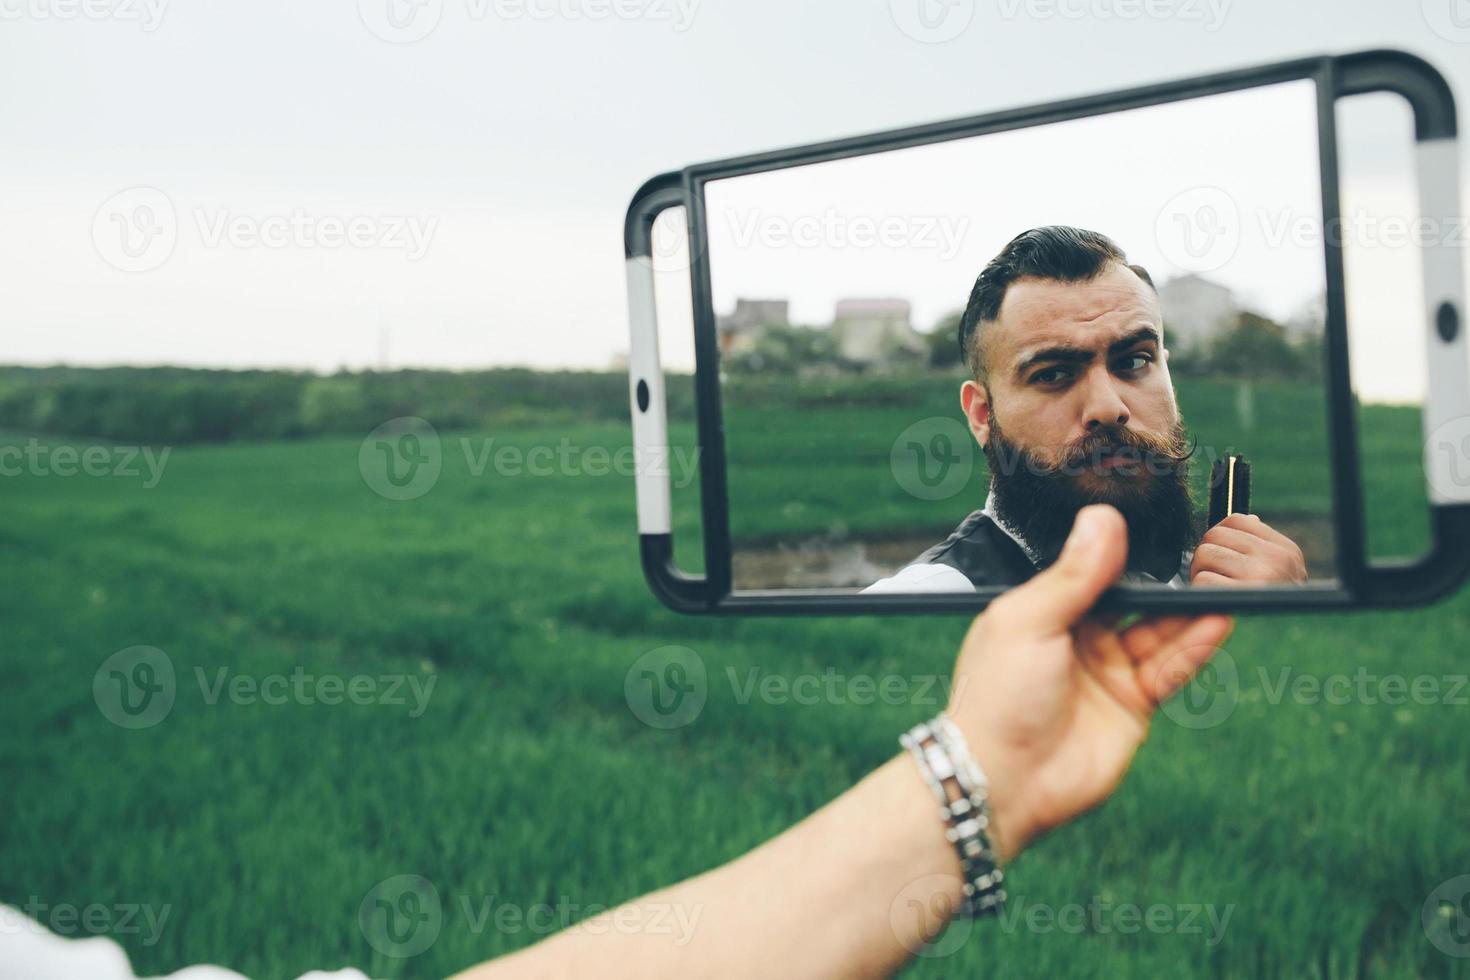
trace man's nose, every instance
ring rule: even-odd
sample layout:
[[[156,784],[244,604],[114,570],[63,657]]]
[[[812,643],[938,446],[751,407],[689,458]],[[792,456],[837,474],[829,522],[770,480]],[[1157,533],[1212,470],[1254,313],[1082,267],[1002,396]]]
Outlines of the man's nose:
[[[1119,393],[1110,374],[1106,372],[1097,372],[1097,376],[1090,378],[1086,392],[1083,421],[1086,429],[1091,432],[1105,425],[1126,425],[1130,417],[1128,408]]]

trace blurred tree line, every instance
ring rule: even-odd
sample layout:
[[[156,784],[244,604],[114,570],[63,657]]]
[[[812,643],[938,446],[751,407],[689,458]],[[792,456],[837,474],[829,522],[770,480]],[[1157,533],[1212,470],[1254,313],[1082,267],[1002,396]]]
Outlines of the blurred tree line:
[[[1294,335],[1274,320],[1245,310],[1239,314],[1232,325],[1202,343],[1170,353],[1170,372],[1185,376],[1204,376],[1222,378],[1316,381],[1324,377],[1324,358],[1323,335],[1319,330]]]
[[[0,429],[16,432],[90,437],[141,443],[176,444],[287,439],[327,434],[364,434],[388,419],[405,416],[424,417],[441,430],[518,423],[628,420],[628,376],[620,372],[544,372],[515,368],[467,372],[408,370],[389,372],[341,372],[331,375],[284,371],[226,371],[166,367],[142,368],[0,367]],[[670,375],[667,386],[670,412],[675,418],[693,416],[693,389],[689,379]]]
[[[517,367],[469,372],[414,370],[322,374],[286,371],[233,371],[178,368],[11,367],[0,367],[0,430],[172,445],[365,433],[393,417],[419,416],[449,431],[496,425],[627,420],[629,380],[623,372],[536,371]],[[1323,377],[1323,346],[1320,332],[1293,333],[1266,317],[1243,311],[1229,328],[1192,347],[1171,350],[1170,369],[1176,376],[1311,381]],[[829,331],[780,324],[763,332],[754,349],[724,361],[736,376],[789,376],[808,373],[845,375]],[[956,334],[960,314],[956,311],[925,335],[928,369],[950,371],[961,369]],[[693,384],[687,376],[669,375],[667,390],[671,418],[693,418]]]
[[[830,329],[773,322],[762,327],[749,348],[723,354],[721,358],[722,370],[742,375],[795,374],[814,369],[841,369],[836,341]]]

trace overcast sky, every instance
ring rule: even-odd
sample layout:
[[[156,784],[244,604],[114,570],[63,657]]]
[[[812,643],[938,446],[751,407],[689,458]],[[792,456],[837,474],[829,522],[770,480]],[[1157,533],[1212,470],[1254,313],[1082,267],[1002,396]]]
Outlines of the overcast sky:
[[[790,297],[795,322],[826,323],[837,299],[849,296],[894,296],[912,301],[915,323],[925,330],[964,304],[978,270],[1019,231],[1044,224],[1069,224],[1106,232],[1159,282],[1187,272],[1203,273],[1228,285],[1255,308],[1284,319],[1324,291],[1322,246],[1316,241],[1278,231],[1296,222],[1321,227],[1315,85],[1295,82],[1155,107],[714,182],[707,191],[713,293],[717,309],[728,309],[739,295]],[[1193,212],[1210,205],[1209,196],[1218,199],[1212,217]],[[1181,197],[1188,213],[1174,214],[1169,202]]]
[[[389,364],[469,367],[496,364],[603,367],[627,346],[621,223],[629,197],[647,176],[704,160],[1311,54],[1390,46],[1424,55],[1452,80],[1462,105],[1470,100],[1470,23],[1461,0],[1304,0],[817,0],[336,0],[326,3],[129,0],[0,0],[0,70],[8,97],[0,103],[0,158],[2,361],[296,366],[326,370],[377,365],[386,333]],[[1412,393],[1420,357],[1418,297],[1380,284],[1414,280],[1412,249],[1372,245],[1355,267],[1374,270],[1376,306],[1361,308],[1384,398]],[[1364,141],[1352,197],[1385,214],[1412,215],[1412,189],[1395,176],[1410,158],[1377,137]],[[685,324],[668,324],[672,360],[686,358]],[[975,236],[976,256],[998,231]],[[1156,241],[1124,246],[1157,254]]]

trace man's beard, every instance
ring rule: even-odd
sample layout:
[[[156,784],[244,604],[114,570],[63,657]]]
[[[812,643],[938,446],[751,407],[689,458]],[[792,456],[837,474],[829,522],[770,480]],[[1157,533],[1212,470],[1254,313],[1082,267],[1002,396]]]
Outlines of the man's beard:
[[[1129,536],[1128,570],[1146,572],[1165,582],[1180,572],[1183,552],[1197,541],[1200,533],[1189,480],[1191,449],[1186,443],[1182,425],[1177,422],[1168,437],[1152,437],[1119,425],[1104,425],[1064,449],[1054,463],[1007,441],[996,418],[984,450],[992,475],[992,507],[1006,527],[1020,537],[1043,568],[1056,560],[1080,509],[1090,504],[1107,503],[1117,508],[1127,521]],[[1115,467],[1102,465],[1108,459],[1120,461]]]

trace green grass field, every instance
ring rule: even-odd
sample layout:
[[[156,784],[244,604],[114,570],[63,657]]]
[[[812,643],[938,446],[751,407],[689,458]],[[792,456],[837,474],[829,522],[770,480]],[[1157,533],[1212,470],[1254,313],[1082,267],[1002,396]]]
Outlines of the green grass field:
[[[359,438],[174,449],[156,488],[130,477],[28,475],[0,478],[0,614],[5,625],[0,693],[0,903],[168,909],[157,935],[112,928],[144,975],[210,961],[262,978],[353,965],[375,976],[437,976],[530,943],[556,924],[730,859],[803,816],[897,751],[896,733],[940,708],[933,678],[947,678],[965,619],[703,620],[669,614],[649,596],[637,568],[631,480],[617,475],[472,473],[456,434],[444,433],[443,475],[420,499],[389,501],[369,490],[358,468]],[[1458,919],[1433,917],[1436,945],[1420,915],[1438,885],[1470,872],[1469,691],[1453,688],[1469,669],[1470,595],[1425,611],[1242,621],[1221,665],[1155,728],[1122,790],[1105,808],[1039,844],[1010,870],[1012,920],[957,933],[910,972],[919,977],[1470,977],[1470,959],[1448,955]],[[693,648],[708,669],[707,703],[690,725],[664,732],[642,724],[625,697],[625,679],[641,655],[669,644]],[[93,680],[110,655],[139,644],[162,649],[177,680],[173,707],[157,724],[132,731],[111,722]],[[359,910],[379,882],[407,873],[428,879],[442,903],[418,955],[397,958],[376,950],[359,924]],[[1377,542],[1393,551],[1417,540],[1407,502],[1418,451],[1411,420],[1388,412],[1370,440],[1383,460],[1369,493],[1387,504]],[[898,703],[794,703],[742,696],[748,677],[821,675],[830,668],[843,678],[905,678],[909,697]],[[260,682],[298,672],[373,685],[375,704],[212,696],[221,677]],[[1301,692],[1357,675],[1434,680],[1438,694],[1398,704],[1336,703]],[[472,445],[623,447],[624,424],[466,434]],[[1139,928],[1116,909],[1168,910],[1171,928]],[[1049,925],[1046,914],[1091,907],[1082,930]],[[698,522],[684,493],[678,525],[686,545]],[[494,909],[533,910],[542,903],[559,911],[525,921]]]

